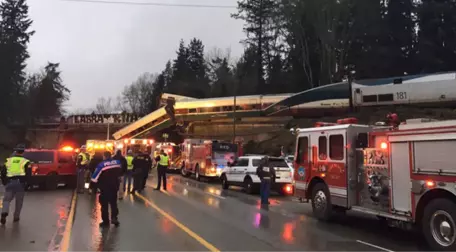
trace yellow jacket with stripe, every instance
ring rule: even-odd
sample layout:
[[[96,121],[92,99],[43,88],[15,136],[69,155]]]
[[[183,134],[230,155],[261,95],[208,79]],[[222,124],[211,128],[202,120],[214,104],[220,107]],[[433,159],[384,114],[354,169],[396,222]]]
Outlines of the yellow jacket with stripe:
[[[21,183],[23,183],[27,182],[27,178],[31,176],[30,161],[19,154],[15,154],[14,156],[8,158],[2,167],[0,173],[1,179],[3,184],[6,185],[10,180],[15,179],[19,179]]]

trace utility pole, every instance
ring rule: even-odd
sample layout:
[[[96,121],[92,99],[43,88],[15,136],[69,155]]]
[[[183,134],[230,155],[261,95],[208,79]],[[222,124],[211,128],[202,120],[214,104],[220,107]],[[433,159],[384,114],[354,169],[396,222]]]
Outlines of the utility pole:
[[[259,21],[258,44],[257,53],[258,53],[257,57],[258,57],[257,61],[258,67],[258,81],[257,86],[258,84],[257,91],[258,91],[262,93],[263,87],[264,89],[263,80],[263,67],[262,62],[263,64],[262,58],[263,54],[262,50],[263,42],[263,0],[260,0],[259,13]]]
[[[236,109],[237,105],[236,100],[237,88],[237,84],[238,83],[234,82],[234,86],[233,103],[234,104],[233,109],[233,144],[235,144],[236,138]],[[240,82],[242,79],[243,78],[240,78]]]

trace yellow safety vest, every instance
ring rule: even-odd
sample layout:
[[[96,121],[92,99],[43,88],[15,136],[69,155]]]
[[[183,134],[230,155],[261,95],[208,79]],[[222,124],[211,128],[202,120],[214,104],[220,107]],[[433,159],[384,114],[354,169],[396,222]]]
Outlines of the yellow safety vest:
[[[127,164],[127,168],[128,170],[132,170],[133,168],[133,161],[134,157],[132,156],[128,156],[130,155],[126,156]]]
[[[82,158],[81,165],[87,165],[89,163],[89,159],[85,153],[81,153],[77,156],[81,156]]]
[[[7,159],[6,165],[7,173],[7,177],[25,176],[26,175],[25,168],[26,164],[30,161],[23,157],[18,156],[16,157],[12,157]]]
[[[168,156],[160,155],[160,159],[159,164],[162,166],[168,166],[169,157]]]

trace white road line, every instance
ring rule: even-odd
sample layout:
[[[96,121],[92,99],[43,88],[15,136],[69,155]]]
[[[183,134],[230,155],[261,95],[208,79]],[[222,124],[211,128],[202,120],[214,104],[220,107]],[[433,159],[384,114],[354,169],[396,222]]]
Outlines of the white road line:
[[[214,194],[208,192],[204,192],[205,194],[216,197],[220,199],[227,199],[225,197]]]
[[[385,251],[390,252],[395,252],[392,250],[390,250],[376,245],[366,242],[360,240],[356,240],[356,242],[369,246],[375,248]]]

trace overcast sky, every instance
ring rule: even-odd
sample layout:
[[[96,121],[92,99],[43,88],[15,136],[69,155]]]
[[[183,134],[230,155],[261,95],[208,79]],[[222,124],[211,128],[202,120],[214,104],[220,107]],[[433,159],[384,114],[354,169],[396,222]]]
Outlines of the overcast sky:
[[[179,41],[182,37],[188,44],[189,39],[195,37],[202,39],[207,51],[215,47],[224,49],[231,48],[231,57],[239,57],[243,50],[239,42],[244,36],[242,29],[242,21],[231,19],[230,14],[236,9],[193,8],[102,4],[94,3],[69,2],[58,0],[28,0],[30,17],[33,21],[33,28],[36,32],[29,46],[30,58],[28,64],[28,71],[36,71],[43,67],[48,61],[60,63],[63,81],[71,91],[71,97],[67,107],[69,111],[94,107],[99,96],[114,97],[121,93],[125,85],[129,84],[144,72],[160,72],[164,68],[166,61],[175,57]],[[200,4],[236,6],[236,0],[121,0],[125,2],[141,2],[183,4]]]

